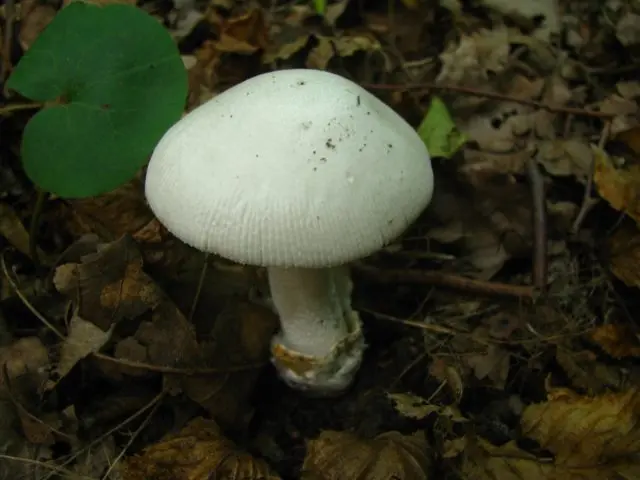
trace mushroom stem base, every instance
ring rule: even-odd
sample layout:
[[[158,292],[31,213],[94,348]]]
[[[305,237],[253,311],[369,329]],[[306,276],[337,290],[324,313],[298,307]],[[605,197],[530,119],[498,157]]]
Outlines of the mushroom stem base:
[[[329,354],[323,357],[309,356],[292,350],[283,345],[280,334],[274,337],[271,344],[272,361],[282,379],[292,388],[303,391],[313,396],[336,396],[345,391],[351,384],[361,364],[364,351],[366,347],[361,327],[361,322],[357,312],[352,311],[344,318],[348,321],[349,333],[344,338],[334,345]]]

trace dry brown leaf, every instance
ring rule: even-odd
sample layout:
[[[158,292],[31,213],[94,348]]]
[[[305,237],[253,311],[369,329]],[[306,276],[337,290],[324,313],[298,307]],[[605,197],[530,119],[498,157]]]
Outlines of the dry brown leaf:
[[[314,36],[318,43],[309,53],[306,63],[307,68],[319,69],[323,70],[327,68],[331,60],[336,56],[343,58],[349,57],[358,52],[373,52],[380,51],[381,45],[374,37],[366,35],[348,35],[336,37],[331,37],[319,35]]]
[[[627,130],[621,132],[616,136],[616,140],[620,141],[626,144],[636,155],[640,154],[640,124]]]
[[[145,449],[142,454],[131,457],[126,461],[121,469],[123,477],[129,480],[206,480],[214,477],[231,480],[279,480],[279,476],[273,472],[265,461],[254,457],[238,449],[231,441],[224,437],[220,429],[214,421],[198,418],[188,423],[180,432],[167,436],[159,442]]]
[[[613,160],[603,151],[594,147],[595,168],[594,179],[598,192],[614,209],[625,213],[631,217],[637,222],[640,222],[640,165],[631,165],[626,168],[617,168],[614,164]]]
[[[487,378],[491,381],[493,387],[500,389],[504,389],[508,376],[510,364],[510,353],[494,344],[487,346],[487,351],[482,354],[477,354],[465,356],[464,360],[467,365],[471,367],[476,377],[480,380]]]
[[[484,29],[470,35],[463,35],[457,43],[450,44],[440,56],[442,67],[437,77],[436,81],[443,84],[467,86],[481,88],[486,85],[489,79],[489,72],[496,74],[502,73],[507,63],[510,49],[508,30],[503,27],[490,30]]]
[[[270,355],[270,341],[278,326],[278,319],[271,311],[259,306],[238,302],[234,306],[225,311],[217,318],[209,336],[216,341],[200,345],[201,355],[206,359],[206,363],[224,371],[224,366],[254,365],[254,368],[248,368],[244,371],[198,376],[189,376],[182,379],[180,383],[181,387],[188,396],[204,408],[224,427],[239,428],[249,420],[252,413],[252,408],[249,399],[253,391],[257,378],[261,371],[260,366],[267,363]],[[260,392],[256,392],[259,398]]]
[[[0,348],[0,368],[3,370],[0,375],[0,390],[4,387],[5,375],[11,381],[27,375],[34,375],[42,380],[46,375],[44,369],[49,366],[49,355],[47,350],[39,338],[35,337],[25,337],[17,340],[9,346]],[[37,379],[34,386],[39,387]]]
[[[459,437],[451,440],[448,439],[443,442],[443,447],[442,458],[448,459],[458,457],[467,447],[467,437]]]
[[[393,402],[395,410],[402,416],[415,419],[423,419],[432,413],[437,412],[440,408],[438,405],[430,404],[423,398],[416,395],[404,393],[387,394],[387,396]]]
[[[455,403],[457,403],[462,399],[464,392],[464,384],[461,373],[456,366],[450,364],[442,358],[437,358],[429,365],[429,374],[441,382],[445,382],[453,396]]]
[[[61,213],[68,218],[68,228],[77,235],[96,232],[105,238],[118,238],[126,234],[135,236],[137,232],[145,228],[150,222],[157,222],[147,204],[144,196],[143,185],[140,179],[135,179],[108,193],[99,196],[82,199],[74,199],[69,201],[72,207],[71,216],[66,212]],[[138,239],[151,242],[159,242],[163,239],[159,236],[150,238],[145,237]]]
[[[404,393],[390,394],[386,395],[393,402],[395,410],[401,415],[405,417],[414,419],[421,420],[434,413],[441,417],[445,417],[456,423],[462,423],[468,421],[460,412],[456,407],[450,406],[443,406],[429,403],[426,399],[416,395]]]
[[[611,272],[619,279],[627,285],[633,287],[640,287],[640,236],[637,225],[632,225],[630,221],[622,224],[608,240],[610,268]]]
[[[613,357],[617,358],[636,357],[640,357],[640,343],[637,332],[628,325],[614,324],[608,324],[595,327],[590,335],[592,341],[599,345],[603,350]]]
[[[111,326],[125,319],[135,318],[157,307],[164,299],[163,294],[143,270],[143,262],[137,246],[131,237],[125,236],[113,242],[96,246],[92,253],[81,252],[77,263],[70,258],[69,263],[59,266],[53,279],[57,289],[75,302],[79,297],[78,314],[81,318],[88,319],[104,331],[110,330]]]
[[[318,438],[309,442],[302,470],[301,480],[341,480],[346,479],[379,480],[397,479],[426,480],[431,462],[428,444],[422,431],[411,435],[403,435],[398,432],[387,432],[369,440],[360,438],[352,433],[333,431],[323,431]]]
[[[223,23],[219,39],[215,44],[219,52],[241,54],[252,54],[258,51],[266,48],[269,42],[268,37],[268,29],[262,9],[254,8],[239,16],[231,18]]]
[[[29,247],[30,239],[29,234],[22,223],[21,219],[12,207],[4,202],[0,202],[0,236],[4,237],[10,244],[23,254],[30,257],[31,252]],[[39,251],[40,258],[44,258],[43,253]]]
[[[483,439],[478,439],[475,445],[467,447],[465,461],[462,469],[465,480],[587,480],[622,479],[628,480],[639,478],[640,470],[637,466],[622,463],[605,466],[596,465],[591,468],[572,467],[551,462],[546,459],[539,459],[535,456],[519,448],[516,443],[512,441],[501,446],[495,446]]]
[[[555,455],[555,463],[566,467],[598,470],[609,468],[615,471],[622,468],[640,472],[640,421],[640,395],[634,388],[623,393],[610,393],[592,397],[583,397],[567,389],[554,389],[549,392],[547,402],[527,406],[521,418],[521,427],[523,434],[537,441],[542,447]]]
[[[577,388],[584,389],[591,395],[605,393],[612,390],[620,390],[628,388],[632,385],[640,382],[640,369],[636,368],[632,369],[630,373],[626,374],[616,365],[609,365],[602,363],[594,352],[587,350],[583,350],[575,352],[559,347],[556,353],[556,360],[561,367],[565,372],[571,381],[572,385]]]
[[[552,175],[559,176],[575,176],[580,182],[585,182],[593,165],[593,152],[590,146],[584,139],[578,138],[563,138],[554,140],[546,141],[540,143],[537,157],[537,161],[542,164],[547,172]]]
[[[75,312],[69,323],[68,335],[62,343],[60,350],[58,362],[54,370],[57,376],[56,380],[48,383],[47,388],[49,390],[54,388],[58,381],[68,374],[71,370],[78,362],[92,353],[98,352],[109,340],[112,333],[111,329],[105,331],[89,321],[83,319]]]
[[[19,41],[20,45],[24,51],[28,50],[36,39],[57,14],[57,10],[51,5],[41,2],[29,1],[31,2],[22,2],[22,8],[19,35]]]
[[[632,12],[625,12],[618,21],[615,28],[616,30],[616,36],[620,43],[626,47],[633,46],[640,44],[640,15]]]
[[[614,115],[610,129],[611,136],[615,136],[620,133],[631,129],[638,126],[638,122],[639,108],[636,100],[624,96],[620,94],[612,94],[603,100],[598,106],[600,111]]]

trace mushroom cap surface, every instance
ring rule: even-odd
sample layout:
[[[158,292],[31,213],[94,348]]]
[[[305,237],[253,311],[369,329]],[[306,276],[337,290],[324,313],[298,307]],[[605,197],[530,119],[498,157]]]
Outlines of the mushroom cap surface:
[[[430,202],[433,189],[433,174],[428,150],[413,128],[388,106],[358,85],[338,75],[318,70],[292,69],[258,75],[230,88],[187,114],[164,135],[153,153],[146,174],[146,197],[157,218],[178,238],[199,250],[214,253],[239,263],[261,266],[315,268],[334,266],[371,254],[401,234]]]

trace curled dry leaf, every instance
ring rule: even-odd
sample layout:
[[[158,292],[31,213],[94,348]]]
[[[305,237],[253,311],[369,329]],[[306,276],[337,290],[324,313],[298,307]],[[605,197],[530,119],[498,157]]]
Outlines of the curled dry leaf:
[[[601,478],[640,478],[640,421],[640,394],[634,388],[623,393],[610,393],[592,397],[583,397],[567,389],[556,389],[549,392],[547,402],[527,406],[520,421],[523,434],[537,441],[541,447],[551,452],[555,457],[555,465],[590,472],[598,472]],[[598,478],[593,475],[584,478]]]
[[[323,431],[318,438],[309,442],[301,479],[306,480],[332,480],[353,479],[372,480],[405,479],[416,480],[427,479],[431,461],[428,451],[428,445],[423,432],[418,432],[412,435],[403,435],[398,432],[389,432],[379,435],[373,439],[363,439],[351,433],[334,431]]]
[[[214,421],[201,418],[196,418],[187,424],[179,433],[168,436],[156,444],[145,449],[142,454],[129,458],[121,469],[123,477],[129,480],[204,480],[215,478],[230,480],[279,480],[279,476],[273,472],[265,461],[253,457],[237,448],[234,443],[224,437],[220,429]]]
[[[613,357],[617,358],[632,357],[640,357],[640,342],[637,333],[629,325],[613,324],[607,324],[595,328],[591,333],[591,339],[601,347],[606,352]]]

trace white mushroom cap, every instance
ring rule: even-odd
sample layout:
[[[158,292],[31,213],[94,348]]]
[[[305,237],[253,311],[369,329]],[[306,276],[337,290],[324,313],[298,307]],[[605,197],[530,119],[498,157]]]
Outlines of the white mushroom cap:
[[[264,74],[251,78],[215,97],[188,114],[167,132],[154,151],[146,174],[146,197],[156,216],[175,236],[199,250],[215,253],[236,262],[261,266],[321,268],[346,263],[374,252],[402,233],[430,202],[433,188],[433,175],[428,151],[412,127],[384,103],[356,84],[335,74],[314,70],[295,69]]]

